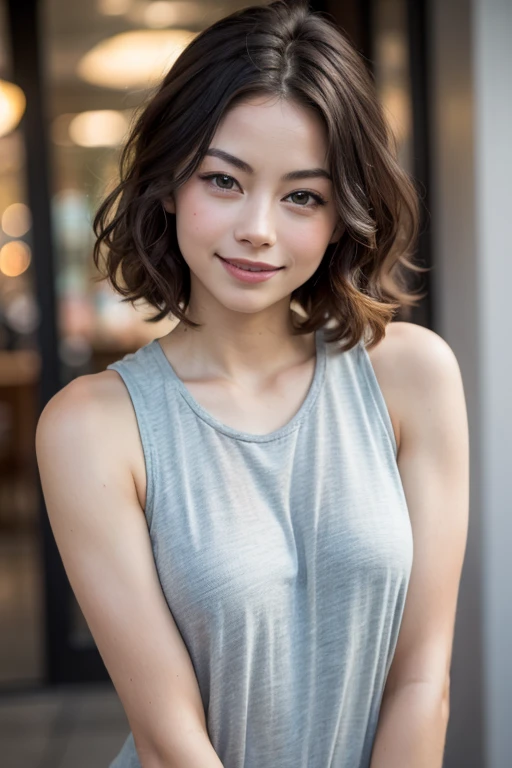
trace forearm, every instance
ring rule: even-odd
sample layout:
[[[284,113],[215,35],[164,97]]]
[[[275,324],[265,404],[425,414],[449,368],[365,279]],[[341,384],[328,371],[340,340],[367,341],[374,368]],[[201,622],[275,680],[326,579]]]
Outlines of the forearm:
[[[381,708],[370,768],[442,768],[448,718],[449,706],[441,691],[431,684],[414,683],[400,688],[384,697]]]

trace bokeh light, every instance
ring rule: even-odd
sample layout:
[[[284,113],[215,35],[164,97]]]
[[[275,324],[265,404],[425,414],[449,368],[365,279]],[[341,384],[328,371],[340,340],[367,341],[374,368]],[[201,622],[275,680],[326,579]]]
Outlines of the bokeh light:
[[[25,242],[18,240],[14,240],[5,244],[0,250],[0,272],[9,277],[17,277],[26,271],[30,265],[31,257],[31,249]]]
[[[68,129],[70,137],[75,144],[84,147],[115,147],[121,143],[128,130],[128,121],[122,112],[114,110],[98,110],[94,111],[86,111],[78,114],[70,121]]]
[[[8,236],[17,238],[21,237],[27,233],[31,226],[31,216],[30,209],[24,203],[13,203],[6,208],[2,214],[1,223],[2,229]]]
[[[81,79],[91,84],[116,89],[135,88],[133,87],[148,88],[154,86],[172,65],[184,49],[198,33],[185,29],[179,29],[161,30],[138,30],[121,33],[100,42],[81,58],[77,68],[77,73]]]

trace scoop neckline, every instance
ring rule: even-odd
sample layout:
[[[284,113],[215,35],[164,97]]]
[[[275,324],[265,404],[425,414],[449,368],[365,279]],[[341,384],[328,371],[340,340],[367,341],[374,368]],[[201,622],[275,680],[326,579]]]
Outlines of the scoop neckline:
[[[326,358],[325,341],[322,328],[315,331],[315,346],[316,354],[314,375],[307,393],[299,409],[286,424],[267,434],[255,434],[240,430],[225,424],[208,412],[193,396],[179,377],[165,354],[158,338],[149,343],[149,348],[154,350],[163,368],[170,376],[178,392],[197,416],[216,430],[228,436],[242,441],[259,443],[268,442],[281,438],[297,429],[310,411],[316,398],[325,376]]]

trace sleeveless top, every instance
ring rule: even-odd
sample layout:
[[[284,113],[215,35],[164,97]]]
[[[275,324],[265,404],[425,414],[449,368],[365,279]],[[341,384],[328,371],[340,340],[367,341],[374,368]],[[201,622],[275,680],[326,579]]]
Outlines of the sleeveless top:
[[[120,373],[131,398],[143,446],[147,479],[146,518],[156,566],[165,598],[191,657],[201,693],[210,740],[225,768],[369,768],[384,687],[396,645],[412,566],[413,548],[412,530],[397,461],[397,448],[389,413],[363,340],[346,353],[325,341],[323,329],[315,333],[316,357],[314,378],[300,408],[287,424],[266,435],[255,435],[224,425],[199,404],[176,374],[156,339],[107,367]],[[109,768],[141,768],[131,732]]]

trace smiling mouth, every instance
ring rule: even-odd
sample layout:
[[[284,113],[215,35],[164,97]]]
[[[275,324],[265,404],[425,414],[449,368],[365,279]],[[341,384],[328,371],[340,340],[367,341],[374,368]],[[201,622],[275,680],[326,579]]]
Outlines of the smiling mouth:
[[[218,254],[214,254],[223,261],[235,267],[244,271],[253,272],[270,272],[279,271],[285,267],[277,267],[252,265],[249,263],[242,263],[235,261],[229,260],[222,257]]]

